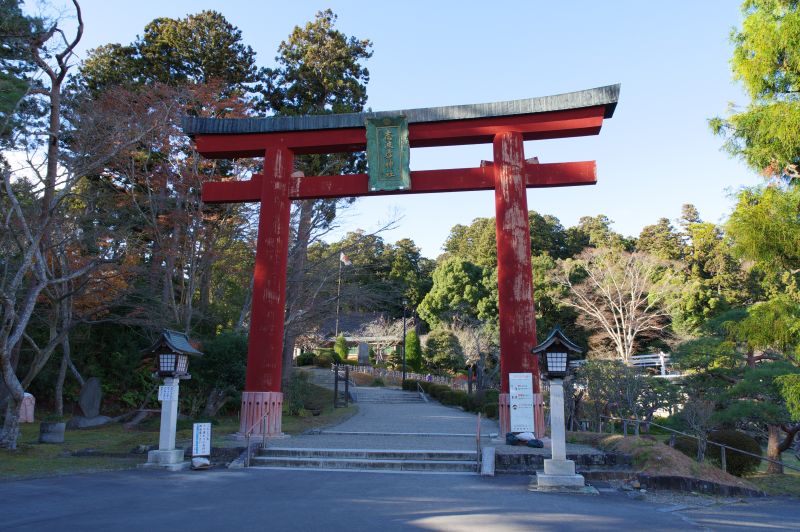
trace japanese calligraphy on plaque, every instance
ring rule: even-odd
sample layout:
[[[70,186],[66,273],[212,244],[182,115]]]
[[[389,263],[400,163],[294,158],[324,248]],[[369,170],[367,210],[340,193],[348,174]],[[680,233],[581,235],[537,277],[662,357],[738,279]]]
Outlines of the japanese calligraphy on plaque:
[[[369,191],[394,190],[403,190],[411,188],[409,165],[410,151],[408,137],[408,126],[406,118],[402,116],[393,117],[371,118],[366,120],[367,151],[368,163]]]

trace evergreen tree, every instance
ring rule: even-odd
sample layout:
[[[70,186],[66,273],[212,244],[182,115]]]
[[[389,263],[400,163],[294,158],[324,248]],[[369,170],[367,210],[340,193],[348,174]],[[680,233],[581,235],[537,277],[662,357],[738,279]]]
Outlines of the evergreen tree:
[[[800,45],[800,6],[796,1],[782,0],[748,0],[742,3],[743,20],[742,29],[732,31],[731,39],[735,46],[731,63],[734,77],[743,84],[750,97],[750,102],[746,110],[732,114],[725,119],[716,117],[709,122],[715,132],[726,137],[725,149],[733,155],[741,157],[753,169],[769,177],[794,180],[800,177],[800,127]]]
[[[334,347],[334,351],[338,358],[336,362],[341,362],[347,360],[348,356],[348,349],[347,342],[344,336],[341,332],[335,339]]]
[[[420,372],[423,368],[423,359],[419,336],[414,329],[408,331],[405,342],[406,358],[406,363],[408,368],[415,372]]]
[[[463,369],[465,363],[463,351],[456,336],[448,330],[443,328],[436,328],[428,336],[424,353],[426,366],[433,371],[440,372],[451,372]]]

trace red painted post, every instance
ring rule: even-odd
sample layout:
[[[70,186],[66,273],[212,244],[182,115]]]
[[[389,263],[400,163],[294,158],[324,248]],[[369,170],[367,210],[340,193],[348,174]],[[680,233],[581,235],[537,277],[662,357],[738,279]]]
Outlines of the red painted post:
[[[285,148],[270,148],[266,150],[264,174],[261,178],[261,201],[255,265],[245,390],[243,394],[240,430],[245,433],[255,427],[255,433],[259,433],[263,416],[268,415],[267,433],[281,432],[281,408],[282,402],[281,383],[285,292],[289,233],[290,201],[289,196],[290,178],[293,167],[293,153]]]
[[[507,395],[509,390],[508,373],[532,372],[534,393],[540,393],[538,362],[530,351],[537,344],[533,297],[530,238],[526,192],[525,161],[522,133],[509,131],[495,135],[493,142],[495,181],[496,226],[500,336],[501,394]],[[504,396],[499,402],[508,409],[508,401]],[[500,421],[509,418],[501,412]],[[507,432],[509,427],[501,427],[502,431]]]

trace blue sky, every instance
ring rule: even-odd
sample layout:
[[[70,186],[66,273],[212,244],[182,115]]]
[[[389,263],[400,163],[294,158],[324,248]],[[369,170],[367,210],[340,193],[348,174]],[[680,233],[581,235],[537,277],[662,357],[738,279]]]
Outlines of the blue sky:
[[[722,140],[711,135],[706,119],[727,113],[728,102],[746,104],[745,94],[732,80],[728,61],[731,55],[730,30],[740,24],[739,1],[614,2],[474,1],[304,1],[138,1],[82,0],[86,29],[81,52],[108,42],[130,43],[149,21],[158,16],[179,17],[206,9],[215,9],[243,31],[243,40],[255,49],[259,66],[272,66],[278,44],[297,26],[313,18],[316,11],[330,7],[339,15],[338,27],[345,33],[374,41],[374,57],[367,62],[371,74],[368,105],[377,111],[527,98],[622,83],[620,101],[614,117],[606,122],[599,136],[526,143],[526,157],[538,156],[541,162],[598,161],[597,186],[528,190],[529,209],[558,217],[565,226],[575,225],[581,216],[605,214],[615,221],[614,229],[631,237],[660,217],[677,218],[683,203],[695,203],[705,221],[720,222],[731,209],[731,192],[762,179],[720,151]],[[395,230],[382,234],[388,243],[406,237],[413,239],[428,257],[436,258],[452,225],[494,215],[493,192],[466,192],[362,199],[342,219],[342,231],[362,228],[370,232],[397,213],[403,216]],[[491,145],[417,149],[411,152],[411,169],[466,167],[491,159]]]

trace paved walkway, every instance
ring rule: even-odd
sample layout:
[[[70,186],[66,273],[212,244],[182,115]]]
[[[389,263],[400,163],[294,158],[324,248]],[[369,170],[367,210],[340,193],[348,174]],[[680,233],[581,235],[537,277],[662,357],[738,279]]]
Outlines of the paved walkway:
[[[268,445],[274,447],[401,449],[425,450],[429,449],[474,450],[476,446],[477,415],[431,401],[427,403],[360,403],[356,414],[335,427],[330,427],[318,433],[272,440]],[[500,430],[495,420],[481,418],[482,442],[487,443],[490,434],[497,434]],[[392,391],[387,389],[383,393],[409,394],[413,392]]]
[[[340,472],[249,470],[179,472],[131,471],[8,482],[0,482],[0,531],[25,531],[184,531],[258,530],[281,531],[437,531],[593,531],[646,530],[650,532],[680,530],[708,530],[742,532],[754,530],[776,531],[795,530],[800,522],[800,506],[795,499],[752,499],[741,502],[703,498],[681,503],[633,500],[623,493],[603,493],[598,496],[542,494],[527,491],[529,476],[513,475],[492,478],[457,475],[393,475],[390,482],[385,474]]]

